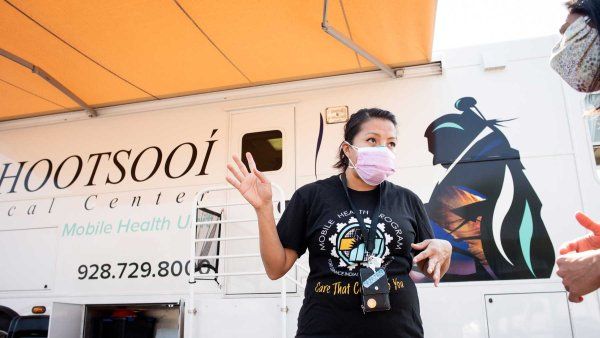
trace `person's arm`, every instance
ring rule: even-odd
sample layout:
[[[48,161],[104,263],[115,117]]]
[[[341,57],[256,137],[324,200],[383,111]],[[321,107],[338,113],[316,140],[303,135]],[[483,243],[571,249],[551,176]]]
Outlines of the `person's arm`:
[[[414,196],[413,206],[415,214],[416,230],[416,236],[415,241],[418,243],[412,243],[411,246],[418,254],[414,257],[413,262],[416,263],[422,273],[427,277],[433,280],[436,287],[438,286],[441,279],[449,269],[452,250],[451,244],[447,241],[434,238],[432,229],[422,201],[416,196]]]
[[[557,275],[562,278],[563,285],[569,294],[569,300],[572,302],[579,302],[583,301],[583,296],[599,288],[600,288],[600,224],[596,223],[584,214],[579,211],[576,215],[577,221],[585,228],[591,231],[591,233],[568,242],[562,244],[559,250],[560,255],[556,261],[558,268]]]
[[[298,254],[295,250],[284,248],[278,235],[273,212],[272,189],[271,184],[264,174],[257,170],[255,163],[250,153],[245,153],[250,167],[250,173],[240,159],[234,154],[233,159],[237,166],[237,168],[230,164],[226,166],[235,177],[226,176],[226,180],[236,188],[242,195],[254,208],[257,215],[259,231],[260,254],[268,277],[273,280],[278,279],[285,275],[290,269],[298,258]]]
[[[261,257],[266,271],[269,278],[273,280],[279,279],[287,273],[294,264],[298,257],[297,252],[292,249],[284,248],[277,232],[276,225],[273,215],[273,204],[269,203],[268,205],[262,208],[256,209],[259,227],[259,238]]]

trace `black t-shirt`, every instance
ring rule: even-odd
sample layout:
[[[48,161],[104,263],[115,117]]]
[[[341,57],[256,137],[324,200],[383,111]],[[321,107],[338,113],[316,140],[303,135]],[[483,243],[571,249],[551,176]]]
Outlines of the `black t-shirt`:
[[[343,338],[354,337],[423,337],[423,332],[416,288],[409,276],[414,252],[410,245],[433,237],[433,233],[422,203],[416,194],[407,189],[386,181],[374,190],[368,191],[349,190],[350,197],[369,228],[371,221],[370,215],[374,211],[379,195],[379,189],[383,189],[374,254],[382,258],[390,286],[390,296],[391,310],[364,314],[361,308],[360,285],[358,272],[362,265],[356,261],[361,252],[359,248],[360,227],[348,203],[340,177],[336,175],[300,187],[293,195],[277,225],[278,233],[283,246],[295,250],[300,257],[308,248],[310,269],[305,292],[305,298],[299,315],[297,337]]]

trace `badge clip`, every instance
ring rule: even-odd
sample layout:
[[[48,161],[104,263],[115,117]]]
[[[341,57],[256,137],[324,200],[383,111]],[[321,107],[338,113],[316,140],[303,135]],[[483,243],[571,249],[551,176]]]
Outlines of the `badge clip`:
[[[382,264],[383,260],[382,258],[371,255],[369,255],[367,263],[368,263],[368,267],[375,271],[376,268],[380,268]]]

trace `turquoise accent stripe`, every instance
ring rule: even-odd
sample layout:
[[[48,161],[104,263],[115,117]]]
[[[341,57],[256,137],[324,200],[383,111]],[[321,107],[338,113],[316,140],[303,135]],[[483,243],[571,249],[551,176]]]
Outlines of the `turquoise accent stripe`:
[[[453,128],[463,130],[465,129],[461,126],[455,123],[451,122],[446,122],[436,127],[433,131],[434,132],[439,129],[446,128]]]
[[[525,209],[519,231],[520,244],[522,250],[523,256],[529,269],[535,277],[531,262],[531,255],[530,251],[533,232],[533,223],[531,211],[527,200],[526,202]]]

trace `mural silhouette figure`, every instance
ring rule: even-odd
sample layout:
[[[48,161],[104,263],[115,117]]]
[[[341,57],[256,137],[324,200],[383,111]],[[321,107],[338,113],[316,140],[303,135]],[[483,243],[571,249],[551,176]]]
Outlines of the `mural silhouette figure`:
[[[449,240],[453,247],[452,264],[444,279],[446,281],[547,278],[551,275],[555,259],[553,247],[540,214],[542,203],[527,178],[517,150],[512,148],[508,140],[499,128],[504,121],[486,119],[476,106],[477,101],[469,96],[456,100],[455,107],[461,113],[444,115],[430,124],[425,133],[429,150],[433,155],[433,164],[443,166],[446,170],[445,174],[438,182],[426,207],[436,237]]]

